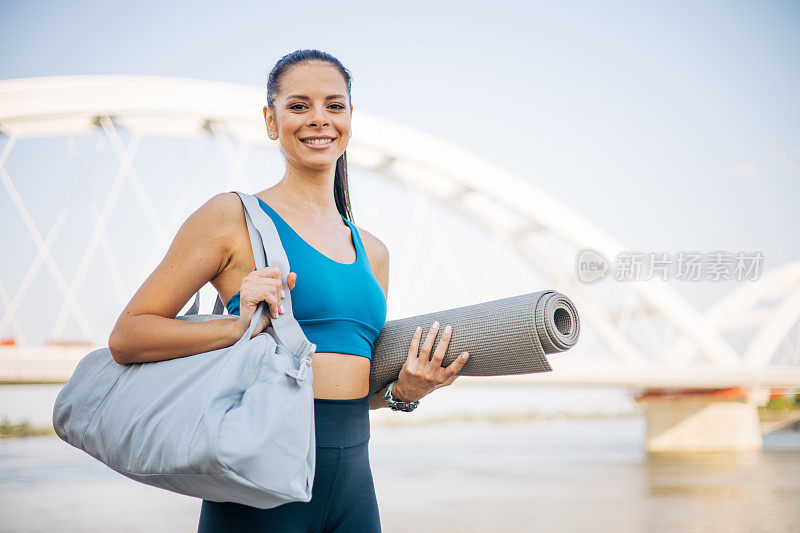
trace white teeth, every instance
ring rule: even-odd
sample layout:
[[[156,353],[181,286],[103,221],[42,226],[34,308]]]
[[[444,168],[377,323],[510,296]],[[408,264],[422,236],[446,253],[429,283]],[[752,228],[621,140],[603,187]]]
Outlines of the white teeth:
[[[328,138],[326,139],[316,139],[304,140],[301,142],[312,144],[326,144],[330,143],[334,139]]]

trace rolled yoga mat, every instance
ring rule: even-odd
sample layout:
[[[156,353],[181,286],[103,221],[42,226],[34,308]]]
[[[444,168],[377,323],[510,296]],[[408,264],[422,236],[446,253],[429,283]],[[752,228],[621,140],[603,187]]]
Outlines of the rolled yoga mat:
[[[440,325],[431,353],[431,357],[447,324],[452,324],[451,340],[442,362],[445,367],[463,352],[468,351],[470,356],[458,374],[466,376],[490,376],[535,373],[553,371],[544,355],[566,351],[578,342],[580,326],[577,310],[570,299],[557,291],[547,290],[461,307],[386,322],[375,343],[372,355],[369,394],[381,389],[396,379],[407,357],[416,326],[422,326],[421,346],[433,322],[438,320]]]

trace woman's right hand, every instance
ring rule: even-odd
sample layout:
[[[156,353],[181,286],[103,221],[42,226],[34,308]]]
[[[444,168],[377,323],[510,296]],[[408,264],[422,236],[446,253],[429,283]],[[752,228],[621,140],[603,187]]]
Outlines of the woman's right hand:
[[[243,279],[240,289],[240,315],[237,322],[240,337],[247,331],[258,304],[263,301],[268,302],[268,309],[261,322],[252,333],[251,338],[262,332],[270,323],[272,317],[277,318],[278,314],[283,313],[281,302],[285,294],[278,267],[267,267],[251,272]],[[287,277],[288,290],[294,290],[297,274],[291,271]]]

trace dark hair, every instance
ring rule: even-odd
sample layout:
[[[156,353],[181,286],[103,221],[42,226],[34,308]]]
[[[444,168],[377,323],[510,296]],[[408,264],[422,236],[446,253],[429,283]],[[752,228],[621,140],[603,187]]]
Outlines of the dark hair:
[[[340,61],[330,54],[314,49],[301,49],[290,53],[280,58],[269,74],[266,89],[267,104],[274,113],[275,108],[274,103],[280,88],[280,83],[283,76],[292,66],[317,61],[326,62],[339,69],[346,83],[348,98],[351,99],[351,76],[349,71],[344,67]],[[347,179],[347,161],[346,151],[337,159],[334,181],[334,196],[337,209],[342,216],[353,222]]]

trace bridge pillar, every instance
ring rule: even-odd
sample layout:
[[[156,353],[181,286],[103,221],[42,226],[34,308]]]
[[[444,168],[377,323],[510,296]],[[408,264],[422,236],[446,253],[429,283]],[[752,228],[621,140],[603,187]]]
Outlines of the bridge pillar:
[[[635,396],[636,401],[646,404],[646,452],[684,452],[760,450],[764,445],[759,421],[757,400],[746,389],[729,388],[727,389],[701,390],[651,389]]]

